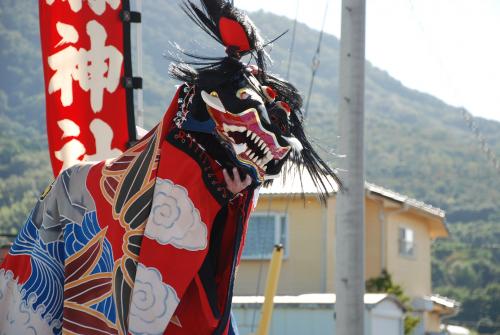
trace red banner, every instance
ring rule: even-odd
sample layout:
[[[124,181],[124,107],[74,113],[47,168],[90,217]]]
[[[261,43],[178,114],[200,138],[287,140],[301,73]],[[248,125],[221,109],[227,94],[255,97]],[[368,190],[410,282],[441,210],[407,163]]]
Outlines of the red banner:
[[[129,119],[128,115],[133,115],[132,87],[127,89],[122,85],[124,76],[131,77],[130,54],[130,25],[122,21],[122,9],[128,10],[128,0],[39,0],[41,42],[45,83],[47,126],[50,156],[55,176],[62,170],[82,160],[94,161],[115,157],[124,151],[130,139],[135,139],[135,129],[133,117]]]

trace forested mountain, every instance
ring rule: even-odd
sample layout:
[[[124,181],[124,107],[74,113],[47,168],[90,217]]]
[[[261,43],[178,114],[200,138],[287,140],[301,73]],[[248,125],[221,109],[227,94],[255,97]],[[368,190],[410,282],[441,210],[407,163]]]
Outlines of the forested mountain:
[[[434,243],[433,278],[435,291],[463,301],[463,311],[455,318],[473,327],[481,320],[481,324],[500,324],[500,283],[500,251],[499,247],[500,231],[500,175],[481,152],[473,135],[467,128],[460,111],[431,96],[407,88],[383,71],[367,63],[366,102],[367,180],[445,209],[452,237]],[[34,1],[1,0],[0,5],[0,231],[13,234],[22,223],[38,194],[51,180],[45,133],[43,83],[38,27],[38,9]],[[177,1],[144,1],[143,27],[144,31],[144,64],[145,120],[148,128],[157,122],[170,102],[176,82],[168,78],[168,53],[174,50],[170,42],[176,41],[183,48],[220,55],[223,51],[191,24],[178,9]],[[338,160],[333,154],[337,145],[336,128],[339,40],[326,34],[322,42],[321,63],[311,99],[307,130],[316,137],[316,144],[334,167]],[[311,74],[310,65],[319,33],[299,23],[290,78],[303,92],[307,92]],[[292,27],[292,22],[286,18],[258,11],[251,16],[269,39]],[[272,48],[273,72],[285,74],[291,35],[287,34],[276,42]],[[500,157],[500,122],[476,119],[490,146]]]

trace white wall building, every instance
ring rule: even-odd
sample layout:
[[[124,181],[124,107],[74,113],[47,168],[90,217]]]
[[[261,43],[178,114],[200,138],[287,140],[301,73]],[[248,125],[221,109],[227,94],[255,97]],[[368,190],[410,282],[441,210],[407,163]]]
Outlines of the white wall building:
[[[296,296],[275,296],[274,301],[274,309],[270,331],[269,335],[312,335],[335,334],[335,315],[334,311],[336,298],[335,294],[305,294]],[[364,300],[365,304],[365,330],[364,335],[404,335],[404,308],[396,298],[386,294],[365,294]],[[254,334],[260,321],[260,312],[264,298],[260,296],[234,296],[233,301],[233,311],[239,330],[240,335]]]

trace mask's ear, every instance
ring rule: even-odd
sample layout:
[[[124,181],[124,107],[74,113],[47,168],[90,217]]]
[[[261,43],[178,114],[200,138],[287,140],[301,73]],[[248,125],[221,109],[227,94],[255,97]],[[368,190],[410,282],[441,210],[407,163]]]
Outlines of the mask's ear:
[[[193,21],[218,42],[230,50],[242,55],[254,51],[256,52],[262,50],[264,44],[255,27],[245,13],[235,8],[232,2],[224,0],[201,0],[201,8],[196,5],[190,0],[186,0],[183,6],[183,10]]]
[[[220,17],[218,24],[220,36],[223,43],[226,47],[235,47],[238,52],[246,52],[251,49],[249,40],[246,32],[240,23],[236,21],[226,17]]]

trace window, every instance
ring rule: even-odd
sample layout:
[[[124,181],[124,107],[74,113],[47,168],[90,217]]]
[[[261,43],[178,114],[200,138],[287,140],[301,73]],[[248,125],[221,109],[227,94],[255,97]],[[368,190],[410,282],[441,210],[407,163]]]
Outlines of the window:
[[[249,220],[246,238],[245,245],[242,255],[242,259],[270,259],[275,244],[281,243],[285,249],[285,257],[287,254],[287,219],[285,214],[277,213],[254,213],[251,216]]]
[[[399,230],[399,254],[403,256],[408,256],[412,257],[415,256],[415,246],[414,231],[411,229],[400,227]]]

